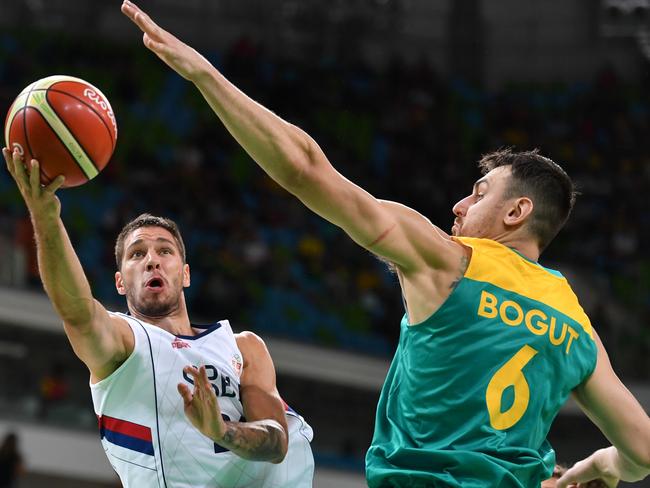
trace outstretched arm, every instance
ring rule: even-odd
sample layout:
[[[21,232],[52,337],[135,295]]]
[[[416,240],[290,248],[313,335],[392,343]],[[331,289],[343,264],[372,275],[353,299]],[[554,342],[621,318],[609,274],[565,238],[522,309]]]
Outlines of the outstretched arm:
[[[65,181],[61,175],[46,187],[41,187],[38,161],[30,160],[29,172],[17,150],[12,153],[5,147],[3,153],[7,167],[16,183],[29,211],[35,234],[39,271],[44,288],[57,313],[63,321],[65,331],[77,356],[88,366],[95,382],[107,376],[127,357],[133,347],[133,340],[130,329],[122,319],[111,317],[101,304],[93,298],[89,284],[60,217],[60,203],[55,193]]]
[[[143,43],[180,75],[194,83],[226,128],[255,161],[278,183],[296,196],[310,209],[341,228],[358,244],[394,263],[404,271],[415,271],[426,265],[438,268],[455,268],[464,250],[445,234],[415,211],[403,212],[383,203],[344,177],[334,169],[316,142],[301,129],[285,121],[248,97],[232,84],[200,54],[154,23],[143,11],[127,0],[122,4],[122,10],[143,32]]]
[[[599,450],[567,471],[558,482],[558,487],[563,488],[573,483],[584,482],[601,477],[610,486],[615,486],[618,481],[637,481],[643,479],[650,474],[650,419],[642,407],[613,371],[608,356],[600,340],[597,335],[598,356],[596,369],[589,379],[574,391],[574,397],[587,416],[594,422],[613,445],[609,448]]]
[[[178,390],[184,401],[185,412],[188,418],[197,429],[216,443],[243,458],[255,461],[281,462],[286,455],[288,442],[287,426],[283,404],[276,389],[274,367],[267,349],[262,340],[254,334],[248,332],[237,335],[237,344],[244,357],[244,365],[240,383],[240,393],[246,422],[224,420],[214,391],[209,382],[205,366],[198,368],[188,366],[183,370],[193,377],[194,387],[193,391],[184,383],[178,383]]]

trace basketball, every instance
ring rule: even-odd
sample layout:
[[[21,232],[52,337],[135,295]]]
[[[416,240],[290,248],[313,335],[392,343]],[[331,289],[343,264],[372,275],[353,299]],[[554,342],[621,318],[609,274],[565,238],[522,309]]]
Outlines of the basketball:
[[[64,75],[57,75],[41,79],[27,86],[15,99],[8,112],[5,123],[5,144],[11,150],[18,149],[26,162],[35,159],[40,162],[41,183],[46,185],[60,175],[65,175],[64,187],[73,187],[85,183],[96,176],[107,165],[114,151],[117,137],[117,125],[110,103],[100,90],[82,79]]]

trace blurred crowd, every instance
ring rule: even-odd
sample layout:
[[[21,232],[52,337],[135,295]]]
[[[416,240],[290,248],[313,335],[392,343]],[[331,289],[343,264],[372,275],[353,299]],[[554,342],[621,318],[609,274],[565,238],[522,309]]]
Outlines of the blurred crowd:
[[[625,375],[643,377],[650,355],[650,258],[645,254],[650,236],[650,202],[646,190],[650,183],[649,102],[644,80],[624,81],[607,66],[589,83],[513,84],[491,93],[462,81],[440,77],[424,57],[414,63],[394,58],[381,69],[372,69],[360,60],[313,59],[302,63],[273,56],[245,37],[225,52],[205,54],[240,88],[278,114],[307,131],[316,139],[337,169],[376,196],[411,205],[447,231],[453,222],[452,205],[467,194],[479,174],[475,164],[481,154],[507,145],[522,150],[536,147],[567,169],[582,191],[573,217],[543,257],[543,264],[573,269],[588,283],[578,294],[590,294],[592,321],[606,341],[625,345],[626,356],[615,361]],[[92,42],[62,37],[44,39],[20,33],[0,35],[0,100],[6,110],[21,88],[35,79],[57,73],[81,77],[101,88],[111,102],[119,124],[118,149],[105,171],[87,186],[60,191],[64,219],[97,297],[107,303],[122,304],[113,287],[113,242],[122,225],[143,211],[176,218],[186,241],[193,285],[186,291],[191,315],[197,322],[229,318],[236,328],[251,328],[259,332],[368,353],[389,355],[394,347],[403,310],[396,279],[380,261],[358,247],[337,228],[315,216],[263,174],[227,133],[192,85],[176,76],[142,46]],[[20,253],[25,286],[39,286],[28,218],[7,172],[0,173],[0,232]],[[619,319],[606,309],[626,311]]]

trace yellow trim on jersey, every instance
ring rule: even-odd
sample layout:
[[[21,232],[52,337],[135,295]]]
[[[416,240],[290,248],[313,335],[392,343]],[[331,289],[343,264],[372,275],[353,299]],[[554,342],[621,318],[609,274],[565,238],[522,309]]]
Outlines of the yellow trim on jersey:
[[[488,239],[461,237],[454,237],[461,243],[473,249],[473,253],[467,270],[464,276],[470,279],[490,283],[503,289],[549,306],[576,321],[593,340],[593,335],[591,322],[581,306],[573,291],[564,277],[554,275],[540,265],[524,258],[511,249],[495,241]]]
[[[60,139],[69,151],[87,178],[91,179],[98,175],[99,172],[87,154],[67,127],[52,109],[47,100],[45,90],[55,83],[61,81],[74,81],[79,79],[66,76],[52,76],[43,79],[31,86],[35,91],[28,92],[29,98],[27,102],[27,106],[32,106],[37,108],[40,113],[58,135]]]

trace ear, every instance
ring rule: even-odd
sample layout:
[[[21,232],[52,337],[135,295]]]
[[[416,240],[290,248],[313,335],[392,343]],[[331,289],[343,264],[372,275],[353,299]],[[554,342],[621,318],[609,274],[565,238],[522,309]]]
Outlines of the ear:
[[[122,295],[126,295],[126,290],[124,286],[123,278],[121,274],[118,270],[115,274],[115,284],[118,294]]]
[[[504,224],[507,226],[518,226],[525,222],[533,212],[534,206],[532,200],[527,197],[520,197],[514,200],[510,208],[504,218]]]
[[[186,288],[190,286],[190,269],[189,264],[185,264],[183,267],[183,287]]]

